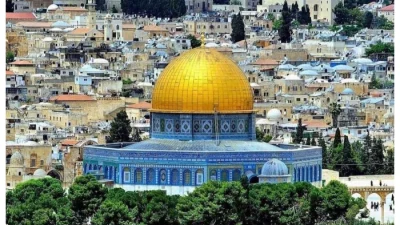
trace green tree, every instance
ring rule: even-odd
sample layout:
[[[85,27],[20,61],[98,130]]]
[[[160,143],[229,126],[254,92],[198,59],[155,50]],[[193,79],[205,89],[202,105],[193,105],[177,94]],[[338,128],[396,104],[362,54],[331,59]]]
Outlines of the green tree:
[[[14,4],[12,0],[6,0],[6,12],[14,12]]]
[[[311,145],[311,139],[310,135],[308,135],[306,141],[306,145]]]
[[[292,19],[298,21],[299,19],[300,14],[298,13],[300,13],[299,8],[297,1],[294,3],[292,3],[291,9]]]
[[[111,124],[110,135],[110,137],[109,141],[112,142],[127,142],[131,141],[130,135],[132,131],[132,128],[130,124],[131,123],[127,115],[126,111],[122,111],[118,113],[114,119]]]
[[[98,11],[105,11],[106,6],[105,1],[106,0],[96,0],[95,2],[96,4],[95,9]]]
[[[360,31],[362,27],[361,26],[353,25],[346,25],[342,26],[343,30],[340,32],[344,35],[350,37],[352,37]]]
[[[376,53],[385,53],[394,55],[394,44],[392,43],[384,43],[380,41],[375,44],[369,46],[369,48],[367,48],[365,53],[368,57],[369,56]]]
[[[242,16],[241,15],[239,11],[238,15],[234,15],[232,19],[231,25],[232,27],[232,35],[231,33],[232,42],[236,43],[245,39],[245,28]]]
[[[377,79],[375,74],[373,74],[371,80],[371,82],[369,84],[369,88],[372,89],[380,89],[381,85],[378,79]]]
[[[371,151],[368,162],[367,173],[373,175],[379,174],[384,172],[384,167],[383,169],[384,161],[384,153],[385,151],[382,140],[380,139],[373,138],[372,143]]]
[[[317,144],[314,136],[311,141],[311,145],[314,146],[318,145]]]
[[[332,117],[332,124],[334,128],[337,128],[338,126],[338,118],[341,112],[341,106],[339,104],[335,103],[331,103],[328,107],[328,109]]]
[[[351,200],[351,196],[346,185],[343,184],[338,181],[330,181],[326,186],[322,188],[322,192],[324,197],[322,204],[323,209],[324,213],[327,217],[328,220],[335,220],[345,215],[346,215]]]
[[[199,40],[194,36],[190,34],[186,37],[190,40],[191,46],[192,48],[196,48],[201,46],[201,44],[202,44],[200,40]]]
[[[387,18],[382,15],[383,16],[378,17],[376,21],[376,25],[378,29],[391,30],[395,29],[394,28],[394,23],[388,20]]]
[[[302,124],[302,120],[301,117],[298,121],[298,125],[297,125],[295,137],[293,141],[295,143],[300,144],[303,140],[303,138],[304,128]]]
[[[321,133],[318,140],[318,144],[322,149],[322,161],[323,169],[326,169],[328,164],[328,156],[327,147],[325,141],[322,136],[322,135]]]
[[[286,0],[285,1],[282,10],[282,24],[279,30],[278,31],[281,43],[287,43],[291,41],[291,27],[292,17]]]
[[[341,145],[341,133],[339,128],[337,128],[335,134],[333,143],[333,147],[336,148],[340,143]]]
[[[96,213],[106,196],[107,192],[107,188],[103,187],[96,179],[93,175],[84,175],[76,178],[74,182],[71,186],[69,190],[68,198],[71,203],[71,208],[74,212],[74,215],[79,224],[86,222],[88,218],[92,216]]]
[[[372,13],[368,11],[368,13],[367,11],[364,15],[363,27],[368,28],[372,28],[372,24],[373,20],[374,17]]]
[[[349,10],[350,15],[350,19],[352,19],[347,23],[356,25],[358,27],[362,27],[364,22],[365,16],[365,15],[360,9],[356,8]]]
[[[276,19],[278,20],[274,20],[272,29],[275,30],[280,30],[282,26],[282,22],[283,23],[282,19]]]
[[[350,21],[350,12],[349,7],[345,7],[341,1],[335,6],[335,7],[333,11],[334,15],[335,13],[335,18],[334,20],[336,24],[341,25],[345,24]]]
[[[115,6],[114,4],[112,8],[112,13],[118,13],[118,11]]]
[[[300,13],[300,17],[299,15],[298,20],[301,23],[299,24],[306,25],[311,23],[311,19],[310,12],[308,5],[304,6],[302,6]]]
[[[142,139],[139,133],[139,129],[135,129],[134,136],[133,134],[132,141],[134,142],[138,142],[142,141]]]
[[[273,21],[274,22],[275,21],[275,17],[272,13],[268,13],[267,18],[269,21]]]
[[[394,151],[393,149],[389,149],[388,151],[387,149],[387,154],[384,161],[384,171],[385,169],[384,173],[387,174],[394,174]]]
[[[72,217],[65,216],[72,213],[69,207],[69,203],[66,197],[60,181],[52,178],[44,178],[42,179],[36,179],[23,182],[17,185],[15,189],[7,192],[6,195],[6,222],[10,225],[32,225],[41,224],[45,225],[60,224],[72,224],[73,222]]]
[[[269,143],[272,139],[273,137],[269,135],[267,135],[261,140],[264,142]]]
[[[102,225],[106,224],[115,225],[131,225],[133,221],[133,213],[129,211],[128,207],[121,202],[119,201],[115,201],[105,200],[101,205],[99,209],[94,215],[93,220],[90,222],[94,225]]]
[[[344,136],[343,151],[343,155],[342,159],[343,159],[340,172],[340,175],[344,177],[350,176],[355,174],[357,170],[356,169],[355,161],[353,157],[351,146],[347,135]]]
[[[6,63],[9,63],[14,61],[14,53],[10,51],[7,51],[6,54]]]
[[[256,127],[256,138],[258,141],[262,141],[264,137],[264,133],[258,128],[260,127]]]
[[[209,182],[197,188],[186,196],[180,198],[177,207],[179,214],[179,221],[181,225],[193,225],[214,224],[216,225],[221,224],[240,224],[240,218],[243,218],[244,208],[247,204],[246,197],[246,192],[239,182]]]

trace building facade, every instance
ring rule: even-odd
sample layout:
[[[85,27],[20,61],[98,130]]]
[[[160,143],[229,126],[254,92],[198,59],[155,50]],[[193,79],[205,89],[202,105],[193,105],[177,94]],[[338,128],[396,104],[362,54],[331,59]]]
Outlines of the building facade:
[[[83,168],[85,174],[95,174],[99,179],[112,180],[116,186],[129,190],[164,190],[169,194],[176,194],[183,195],[210,180],[227,181],[239,181],[242,175],[246,175],[252,183],[258,183],[264,164],[268,161],[274,159],[282,161],[289,169],[284,182],[304,181],[319,185],[321,180],[322,162],[321,148],[312,146],[274,145],[256,141],[255,133],[255,117],[256,113],[253,108],[253,94],[246,77],[238,66],[224,55],[215,50],[203,47],[187,51],[170,63],[161,74],[154,88],[150,116],[151,120],[150,131],[151,138],[138,143],[121,143],[93,146],[86,146],[83,155]]]

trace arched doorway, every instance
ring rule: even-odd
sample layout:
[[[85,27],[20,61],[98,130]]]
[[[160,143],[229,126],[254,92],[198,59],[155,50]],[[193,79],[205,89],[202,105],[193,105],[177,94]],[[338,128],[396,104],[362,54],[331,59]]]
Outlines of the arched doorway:
[[[48,172],[47,175],[53,178],[60,180],[63,180],[61,179],[61,175],[58,171],[54,170],[52,170]]]
[[[258,176],[253,175],[253,176],[250,177],[249,182],[251,184],[255,183],[259,183],[259,179]]]

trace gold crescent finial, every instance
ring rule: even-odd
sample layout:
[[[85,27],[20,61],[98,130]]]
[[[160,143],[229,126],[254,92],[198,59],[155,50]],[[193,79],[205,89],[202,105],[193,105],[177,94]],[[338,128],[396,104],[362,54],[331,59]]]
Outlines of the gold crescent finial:
[[[204,47],[205,45],[205,37],[203,32],[201,35],[201,47]]]

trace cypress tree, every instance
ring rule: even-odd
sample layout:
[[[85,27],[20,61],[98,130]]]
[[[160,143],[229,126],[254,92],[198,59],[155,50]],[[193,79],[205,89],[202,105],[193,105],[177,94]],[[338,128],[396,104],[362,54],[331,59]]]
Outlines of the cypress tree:
[[[305,18],[306,24],[311,24],[312,20],[311,19],[310,10],[308,4],[306,6],[306,11]]]
[[[306,140],[306,145],[311,145],[311,139],[309,134]]]
[[[231,25],[232,27],[232,35],[231,33],[232,42],[237,42],[241,41],[245,39],[245,32],[243,19],[239,11],[239,14],[235,16],[235,15],[233,16]]]
[[[278,32],[279,34],[280,40],[282,43],[286,43],[290,42],[291,36],[291,30],[290,32],[292,18],[288,5],[286,0],[285,0],[282,11],[282,25],[279,30]]]
[[[315,138],[313,136],[311,143],[312,146],[316,146],[317,144]]]
[[[369,169],[365,166],[369,163],[369,159],[371,151],[372,145],[372,141],[368,129],[367,131],[367,135],[364,140],[364,142],[359,154],[360,156],[360,161],[363,166],[366,169],[364,170],[368,170]]]
[[[294,143],[300,144],[303,140],[303,133],[304,129],[302,125],[302,120],[301,117],[298,121],[298,125],[296,129],[296,135],[295,133]]]
[[[328,164],[327,149],[327,147],[325,141],[322,136],[322,135],[321,133],[318,140],[318,144],[322,149],[322,158],[323,168],[326,169]]]
[[[341,145],[341,139],[340,130],[341,129],[337,128],[335,134],[333,145],[333,148],[336,148],[340,143]]]
[[[352,165],[356,163],[355,162],[353,158],[353,156],[351,146],[347,135],[344,136],[343,151],[343,158],[342,156],[343,161],[341,163],[341,176],[346,176],[353,175],[356,170],[356,165]]]

